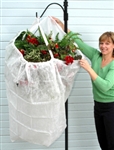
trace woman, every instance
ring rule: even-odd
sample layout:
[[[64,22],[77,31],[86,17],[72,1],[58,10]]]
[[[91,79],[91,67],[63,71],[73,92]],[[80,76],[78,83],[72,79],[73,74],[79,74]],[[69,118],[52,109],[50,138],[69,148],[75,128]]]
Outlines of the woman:
[[[100,51],[86,44],[78,38],[77,39],[77,34],[72,37],[79,47],[84,55],[89,58],[91,62],[91,67],[87,61],[83,59],[79,60],[79,62],[80,66],[86,70],[89,74],[91,78],[93,91],[94,105],[94,112],[95,124],[99,143],[102,150],[114,150],[114,33],[112,32],[105,32],[100,36],[99,41],[99,47]],[[53,18],[62,28],[63,29],[64,28],[64,24],[57,18],[53,17]],[[68,29],[68,34],[69,36],[73,34],[74,33],[69,30]]]

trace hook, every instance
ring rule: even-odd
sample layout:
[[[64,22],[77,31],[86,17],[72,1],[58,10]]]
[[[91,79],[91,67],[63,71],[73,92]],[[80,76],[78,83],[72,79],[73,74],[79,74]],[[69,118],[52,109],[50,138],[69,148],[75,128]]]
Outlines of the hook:
[[[64,13],[64,8],[58,3],[50,3],[45,9],[41,15],[40,18],[41,18],[49,6],[53,4],[56,4],[59,5],[62,9]]]
[[[38,18],[38,13],[36,11],[36,18]]]

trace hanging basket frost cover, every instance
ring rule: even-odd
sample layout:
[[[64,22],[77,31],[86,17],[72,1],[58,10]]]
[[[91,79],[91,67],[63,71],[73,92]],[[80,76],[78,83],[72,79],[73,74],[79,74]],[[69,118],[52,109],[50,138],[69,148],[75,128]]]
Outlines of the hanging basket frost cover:
[[[37,28],[40,27],[39,33],[37,32],[37,36],[42,34],[45,44],[49,41],[49,36],[46,38],[46,34],[47,35],[51,35],[51,42],[57,39],[57,33],[60,41],[66,35],[53,19],[50,17],[46,17],[40,21],[40,23],[36,21],[29,30],[25,31],[20,31],[15,37],[15,38],[10,41],[6,48],[5,71],[6,86],[7,90],[7,95],[9,107],[10,125],[10,135],[11,141],[22,140],[41,145],[50,146],[63,132],[66,126],[65,109],[65,102],[70,94],[75,76],[79,69],[78,60],[73,60],[69,65],[68,60],[66,64],[64,59],[62,61],[64,54],[61,55],[61,60],[56,56],[59,56],[52,51],[54,50],[49,50],[48,58],[46,61],[40,53],[35,53],[36,51],[27,47],[27,51],[22,51],[23,49],[19,50],[16,45],[16,41],[23,33],[23,37],[22,42],[26,37],[28,44],[32,40],[36,44],[38,45],[38,38],[36,42],[35,42],[34,37],[30,37],[25,33],[35,33]],[[48,49],[43,49],[37,48],[44,56],[47,52]],[[34,61],[30,61],[33,55],[29,53],[33,50],[34,55]],[[58,46],[56,42],[56,51],[59,45]],[[33,43],[30,43],[32,47]],[[36,57],[36,55],[41,57]],[[39,60],[39,58],[43,58]]]

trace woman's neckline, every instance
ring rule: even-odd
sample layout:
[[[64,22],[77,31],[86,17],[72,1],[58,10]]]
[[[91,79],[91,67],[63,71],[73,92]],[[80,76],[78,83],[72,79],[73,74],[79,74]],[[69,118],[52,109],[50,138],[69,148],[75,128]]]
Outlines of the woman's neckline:
[[[103,68],[107,66],[114,61],[114,58],[111,59],[105,62],[104,63],[101,57],[101,68]]]

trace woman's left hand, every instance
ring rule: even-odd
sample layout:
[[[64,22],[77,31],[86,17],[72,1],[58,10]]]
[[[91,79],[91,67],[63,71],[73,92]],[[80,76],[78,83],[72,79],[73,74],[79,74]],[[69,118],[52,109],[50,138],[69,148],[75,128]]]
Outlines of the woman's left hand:
[[[83,59],[80,59],[79,62],[80,66],[86,70],[87,71],[88,71],[92,68],[91,67],[87,60]]]
[[[93,81],[97,78],[98,75],[96,73],[91,67],[87,60],[83,59],[79,60],[79,62],[80,66],[86,70],[89,74],[90,76]]]

